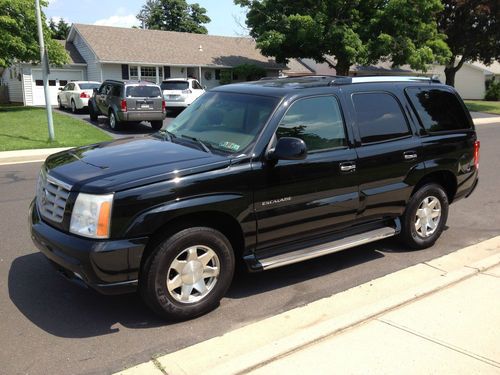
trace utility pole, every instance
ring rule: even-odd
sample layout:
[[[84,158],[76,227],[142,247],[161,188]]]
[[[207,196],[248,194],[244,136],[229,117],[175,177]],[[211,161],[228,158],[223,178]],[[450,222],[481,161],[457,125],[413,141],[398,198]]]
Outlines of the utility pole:
[[[41,17],[40,5],[39,0],[36,0],[36,13],[38,33],[39,37],[40,53],[42,68],[42,74],[46,107],[48,125],[49,137],[50,141],[54,141],[55,138],[54,133],[52,111],[50,100],[49,88],[48,83],[48,76],[50,72],[49,67],[48,56],[45,49],[42,24]]]

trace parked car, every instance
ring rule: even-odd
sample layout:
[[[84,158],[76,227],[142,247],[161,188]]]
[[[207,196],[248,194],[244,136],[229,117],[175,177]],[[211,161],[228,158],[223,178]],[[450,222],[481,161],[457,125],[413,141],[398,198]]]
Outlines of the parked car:
[[[454,88],[423,78],[389,77],[303,77],[220,86],[203,95],[160,132],[147,137],[125,139],[73,149],[50,156],[42,166],[35,200],[31,204],[31,231],[34,242],[58,270],[68,278],[104,293],[119,293],[138,290],[148,305],[159,314],[169,319],[189,319],[215,308],[229,287],[237,261],[243,261],[250,271],[261,271],[283,266],[397,235],[407,249],[422,249],[433,245],[440,236],[447,221],[449,204],[471,195],[478,183],[479,143],[470,115]]]
[[[88,107],[88,102],[93,93],[94,89],[99,87],[101,84],[100,82],[88,81],[74,81],[67,84],[62,88],[58,89],[61,91],[57,95],[57,99],[58,105],[60,109],[66,108],[70,108],[73,113]]]
[[[203,94],[205,90],[197,80],[192,78],[182,79],[184,78],[171,78],[163,81],[160,85],[166,102],[167,109],[183,109],[193,103],[193,101]]]
[[[153,129],[158,130],[162,128],[164,119],[166,114],[165,103],[159,86],[155,84],[145,81],[124,81],[106,80],[99,88],[94,90],[92,98],[89,101],[89,107],[90,119],[97,122],[99,114],[109,117],[109,124],[112,130],[118,130],[126,123],[137,123],[143,121],[149,121]]]

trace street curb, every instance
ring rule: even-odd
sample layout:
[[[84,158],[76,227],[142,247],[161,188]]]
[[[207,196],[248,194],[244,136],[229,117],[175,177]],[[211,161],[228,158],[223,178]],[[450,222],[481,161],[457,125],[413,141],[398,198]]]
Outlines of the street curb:
[[[6,151],[0,152],[0,165],[16,164],[21,163],[38,162],[43,161],[49,156],[56,153],[70,149],[70,147],[65,147],[63,148],[56,148],[38,149],[24,150]]]
[[[191,374],[241,374],[249,372],[331,336],[371,320],[387,312],[418,300],[480,273],[500,263],[500,236],[456,251],[442,257],[401,270],[332,296],[260,321],[161,357],[118,373],[122,375],[136,375],[151,372],[152,364],[156,365],[156,374],[182,375]],[[356,304],[356,300],[368,300],[371,298],[374,302],[351,309],[347,307]],[[399,288],[393,284],[402,283],[402,291],[394,294],[386,289]],[[341,314],[336,315],[331,312],[339,309],[335,306],[343,304],[347,306]],[[405,284],[412,283],[414,278],[418,279],[413,287],[406,288]],[[381,292],[384,297],[378,298]]]
[[[473,119],[474,125],[479,125],[496,124],[500,124],[500,116],[495,116],[497,117],[483,118],[479,118]]]

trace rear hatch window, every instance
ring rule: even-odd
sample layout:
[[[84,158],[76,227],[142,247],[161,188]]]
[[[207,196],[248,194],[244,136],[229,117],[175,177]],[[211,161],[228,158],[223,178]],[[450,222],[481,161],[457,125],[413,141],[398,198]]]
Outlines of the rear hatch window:
[[[151,98],[162,97],[160,89],[156,86],[140,85],[136,86],[128,86],[126,90],[126,97],[130,98],[134,98],[138,97],[143,98]]]
[[[163,82],[161,85],[161,89],[164,90],[185,90],[189,88],[189,83],[186,81],[169,81],[167,82]]]
[[[96,89],[100,87],[100,84],[98,83],[80,83],[79,85],[81,90],[91,90]]]

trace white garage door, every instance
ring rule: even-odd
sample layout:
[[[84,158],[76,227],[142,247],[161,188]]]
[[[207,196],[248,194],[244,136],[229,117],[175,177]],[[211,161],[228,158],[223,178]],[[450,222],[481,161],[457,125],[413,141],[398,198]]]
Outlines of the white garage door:
[[[48,78],[49,80],[49,91],[52,105],[57,105],[57,95],[60,87],[64,87],[68,82],[72,81],[83,80],[83,71],[79,70],[51,69],[51,72]],[[33,105],[45,105],[44,89],[43,88],[42,71],[40,70],[32,69],[33,83]]]

